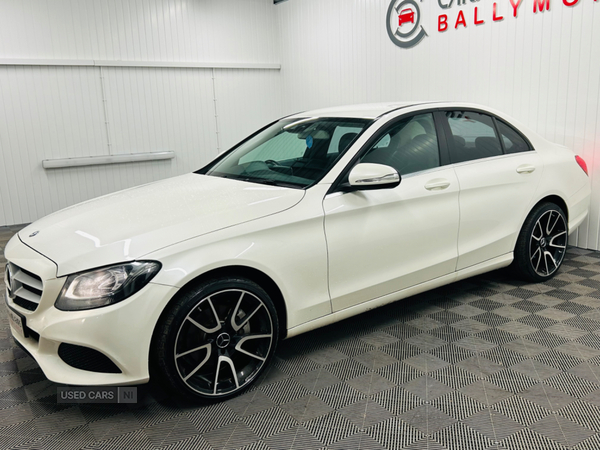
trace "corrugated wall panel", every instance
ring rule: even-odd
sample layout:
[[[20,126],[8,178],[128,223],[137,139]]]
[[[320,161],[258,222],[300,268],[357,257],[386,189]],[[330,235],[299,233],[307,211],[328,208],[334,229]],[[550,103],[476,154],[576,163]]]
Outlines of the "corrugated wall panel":
[[[0,58],[36,58],[173,61],[241,61],[278,62],[279,51],[275,31],[275,12],[272,1],[265,0],[14,0],[1,0],[0,5]]]
[[[173,69],[151,68],[104,68],[102,72],[105,79],[108,118],[110,125],[112,154],[140,153],[158,151],[174,151],[179,156],[172,162],[175,172],[180,173],[205,162],[215,155],[216,144],[215,121],[213,109],[213,87],[210,69],[191,69],[177,68]]]
[[[198,169],[217,154],[217,119],[219,123],[221,150],[244,137],[247,133],[280,115],[282,108],[280,74],[278,70],[220,70],[188,68],[90,67],[60,66],[0,66],[0,225],[29,222],[69,205],[110,192]],[[0,5],[0,58],[90,61],[95,60],[177,62],[218,62],[263,64],[278,63],[277,22],[271,0],[208,0],[196,1],[174,0],[1,0]],[[44,170],[40,163],[45,159],[163,151],[174,151],[177,157],[173,160],[105,166]],[[217,107],[225,115],[215,118],[215,94]]]
[[[0,196],[2,200],[0,211],[0,223],[19,223],[40,217],[72,203],[76,200],[74,192],[85,192],[89,189],[81,185],[82,180],[77,173],[70,173],[67,182],[73,184],[73,189],[60,188],[63,181],[57,181],[53,175],[42,168],[41,161],[48,158],[71,157],[83,154],[91,156],[103,154],[106,148],[99,79],[95,68],[1,67],[0,72],[0,142],[3,164],[0,170]]]
[[[586,159],[591,172],[593,196],[589,219],[570,240],[581,247],[600,249],[600,56],[600,1],[580,0],[576,6],[568,7],[558,0],[551,0],[550,11],[533,13],[533,0],[523,0],[514,19],[509,0],[497,0],[499,14],[505,18],[495,23],[492,19],[493,2],[469,2],[443,10],[432,0],[418,2],[421,12],[422,24],[429,36],[412,49],[402,49],[394,45],[388,37],[385,24],[389,0],[370,1],[358,0],[291,0],[277,5],[281,50],[284,112],[360,102],[399,100],[465,100],[495,107],[510,114],[552,141],[569,146]],[[438,32],[438,14],[448,14],[448,31]],[[455,28],[458,10],[463,10],[467,26]],[[474,25],[474,7],[485,24]]]
[[[219,129],[219,144],[221,152],[226,150],[254,131],[281,116],[282,104],[282,98],[281,77],[279,71],[263,70],[241,70],[219,69],[214,71]]]

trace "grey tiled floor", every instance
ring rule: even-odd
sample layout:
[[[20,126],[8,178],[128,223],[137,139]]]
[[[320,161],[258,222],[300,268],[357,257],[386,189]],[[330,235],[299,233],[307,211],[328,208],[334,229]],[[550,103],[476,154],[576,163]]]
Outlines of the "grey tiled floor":
[[[47,449],[315,449],[428,449],[432,450],[495,449],[600,449],[600,253],[571,248],[560,274],[546,284],[524,284],[504,271],[494,272],[408,299],[305,335],[282,342],[267,377],[248,394],[210,407],[182,404],[170,399],[159,386],[140,386],[138,405],[65,405],[56,403],[56,385],[47,380],[34,361],[15,346],[10,337],[4,308],[0,308],[0,448]],[[19,228],[0,228],[0,255],[8,238]]]

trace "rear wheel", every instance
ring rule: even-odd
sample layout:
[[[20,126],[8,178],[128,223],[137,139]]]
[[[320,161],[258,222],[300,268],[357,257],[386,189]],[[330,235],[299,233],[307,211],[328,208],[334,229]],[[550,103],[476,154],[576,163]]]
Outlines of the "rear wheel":
[[[220,400],[240,394],[256,381],[267,366],[277,345],[279,331],[276,311],[268,294],[254,282],[245,279],[225,278],[205,283],[185,293],[166,313],[158,327],[155,339],[154,358],[160,374],[170,387],[183,396],[204,399]]]
[[[520,276],[527,281],[542,282],[551,278],[556,274],[564,259],[566,251],[568,236],[567,220],[565,214],[558,205],[551,203],[544,203],[535,207],[527,218],[518,238],[515,250],[515,268]]]

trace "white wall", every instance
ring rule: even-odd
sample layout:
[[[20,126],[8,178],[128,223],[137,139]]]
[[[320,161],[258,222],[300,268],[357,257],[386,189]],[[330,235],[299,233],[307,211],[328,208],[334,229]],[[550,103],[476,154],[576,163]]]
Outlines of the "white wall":
[[[278,70],[279,54],[275,10],[270,0],[1,0],[0,5],[0,225],[29,222],[66,206],[113,191],[194,170],[263,124],[280,116],[282,111],[281,78]],[[45,159],[113,154],[165,151],[175,151],[175,160],[51,170],[44,170],[40,162]],[[250,69],[210,68],[229,64]],[[182,67],[129,67],[138,64]],[[207,68],[192,68],[202,62]]]
[[[552,141],[567,145],[585,158],[591,171],[594,193],[590,218],[580,229],[572,242],[582,247],[600,249],[600,1],[582,0],[574,7],[566,7],[561,0],[550,0],[550,10],[533,14],[533,0],[523,0],[514,19],[510,0],[496,0],[502,21],[492,22],[492,0],[455,6],[443,11],[436,0],[420,1],[423,25],[429,36],[413,48],[403,50],[392,43],[386,32],[386,15],[390,0],[290,0],[277,6],[281,44],[281,57],[285,112],[332,105],[394,100],[465,100],[492,106],[513,116]],[[437,16],[443,12],[449,16],[449,29],[441,34],[437,28]],[[454,28],[459,8],[464,10],[468,27]],[[473,25],[473,10],[476,5],[483,25]]]

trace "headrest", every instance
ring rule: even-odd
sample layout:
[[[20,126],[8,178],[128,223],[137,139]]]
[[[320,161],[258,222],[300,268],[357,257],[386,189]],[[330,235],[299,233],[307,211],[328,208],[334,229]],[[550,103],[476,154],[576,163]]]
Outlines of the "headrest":
[[[359,133],[353,132],[348,132],[341,137],[339,141],[338,148],[338,152],[341,153],[346,149],[355,138],[358,134]]]

